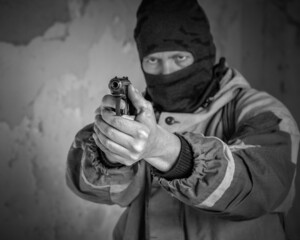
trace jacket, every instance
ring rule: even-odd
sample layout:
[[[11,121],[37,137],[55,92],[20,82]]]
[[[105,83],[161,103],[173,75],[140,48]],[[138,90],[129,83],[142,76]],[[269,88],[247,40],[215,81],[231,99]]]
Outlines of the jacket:
[[[194,113],[187,114],[162,112],[157,123],[169,131],[180,135],[190,144],[193,154],[193,170],[187,178],[168,179],[154,171],[146,162],[142,160],[130,167],[108,168],[101,160],[101,152],[89,141],[93,130],[93,123],[78,132],[68,154],[67,167],[67,183],[74,193],[87,200],[103,204],[117,204],[126,208],[114,230],[114,240],[139,240],[144,239],[213,240],[280,240],[285,239],[285,217],[292,204],[295,193],[294,183],[299,141],[299,132],[295,121],[285,106],[269,94],[253,89],[237,70],[229,69],[221,81],[219,90],[206,108],[200,108]],[[165,121],[171,117],[174,121]]]

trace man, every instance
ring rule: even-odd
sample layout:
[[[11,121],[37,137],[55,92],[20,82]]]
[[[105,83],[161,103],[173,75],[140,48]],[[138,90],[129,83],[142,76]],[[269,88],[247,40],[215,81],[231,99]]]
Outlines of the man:
[[[196,0],[158,0],[142,2],[137,13],[137,25],[135,31],[135,38],[147,86],[145,97],[130,84],[129,91],[129,98],[136,110],[136,116],[115,116],[115,98],[109,95],[105,96],[96,112],[95,122],[82,129],[77,135],[68,155],[67,181],[70,188],[79,196],[90,201],[105,204],[117,204],[128,208],[121,217],[114,231],[114,239],[173,239],[183,240],[206,239],[220,239],[224,240],[245,239],[265,240],[285,239],[284,223],[286,214],[291,206],[294,194],[293,185],[299,140],[299,134],[296,124],[288,110],[277,100],[268,94],[251,88],[248,83],[237,70],[225,67],[222,61],[215,66],[215,47],[210,32],[208,20]]]

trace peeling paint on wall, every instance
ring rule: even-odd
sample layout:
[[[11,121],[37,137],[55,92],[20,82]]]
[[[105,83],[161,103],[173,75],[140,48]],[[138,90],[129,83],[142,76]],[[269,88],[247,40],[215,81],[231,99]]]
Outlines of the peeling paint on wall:
[[[11,44],[18,45],[26,45],[34,38],[43,35],[45,31],[55,23],[58,22],[68,22],[70,19],[68,8],[68,1],[54,0],[16,0],[12,1],[8,0],[0,0],[0,27],[1,31],[0,40],[2,42],[7,42]]]
[[[129,10],[119,1],[117,9],[111,1],[73,1],[67,1],[69,12],[64,12],[65,16],[59,19],[55,9],[46,5],[38,7],[41,15],[46,12],[53,17],[51,24],[45,26],[43,22],[35,21],[30,27],[36,29],[21,37],[17,34],[7,35],[5,28],[0,30],[2,38],[0,44],[0,132],[1,174],[0,189],[1,193],[0,208],[0,217],[1,231],[1,239],[101,239],[110,239],[113,226],[122,211],[119,207],[101,206],[79,199],[67,188],[64,177],[67,152],[76,132],[85,125],[93,121],[94,111],[99,105],[101,98],[108,90],[107,85],[109,80],[117,74],[127,74],[138,86],[143,87],[137,54],[129,34],[127,21],[133,22],[133,15],[131,20],[123,21]],[[33,13],[29,1],[26,6],[21,4],[23,16]],[[15,5],[9,5],[14,9],[8,13],[16,17]]]

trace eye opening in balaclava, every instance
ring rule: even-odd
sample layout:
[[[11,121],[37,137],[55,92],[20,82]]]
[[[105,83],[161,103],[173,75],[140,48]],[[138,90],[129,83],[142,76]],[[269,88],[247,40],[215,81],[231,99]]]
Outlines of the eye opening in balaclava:
[[[141,63],[144,57],[152,53],[167,51],[188,51],[194,56],[194,64],[168,75],[151,75],[144,72],[147,87],[146,92],[153,102],[155,107],[160,111],[179,112],[194,112],[198,107],[198,103],[212,77],[212,71],[215,61],[215,47],[210,30],[209,22],[203,10],[196,0],[143,0],[137,11],[137,24],[134,33]]]

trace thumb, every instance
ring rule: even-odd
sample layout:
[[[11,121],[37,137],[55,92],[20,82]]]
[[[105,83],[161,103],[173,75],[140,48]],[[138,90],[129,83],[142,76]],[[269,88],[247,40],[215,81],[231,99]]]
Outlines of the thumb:
[[[139,90],[135,88],[131,83],[128,88],[128,95],[129,99],[134,107],[135,107],[138,113],[142,112],[150,107],[148,106],[151,105],[142,95]]]
[[[150,128],[152,128],[156,126],[156,120],[153,108],[151,102],[147,101],[139,91],[131,85],[130,84],[128,91],[128,95],[129,99],[134,107],[136,108],[137,112],[136,118],[135,119],[136,121],[144,124]]]

